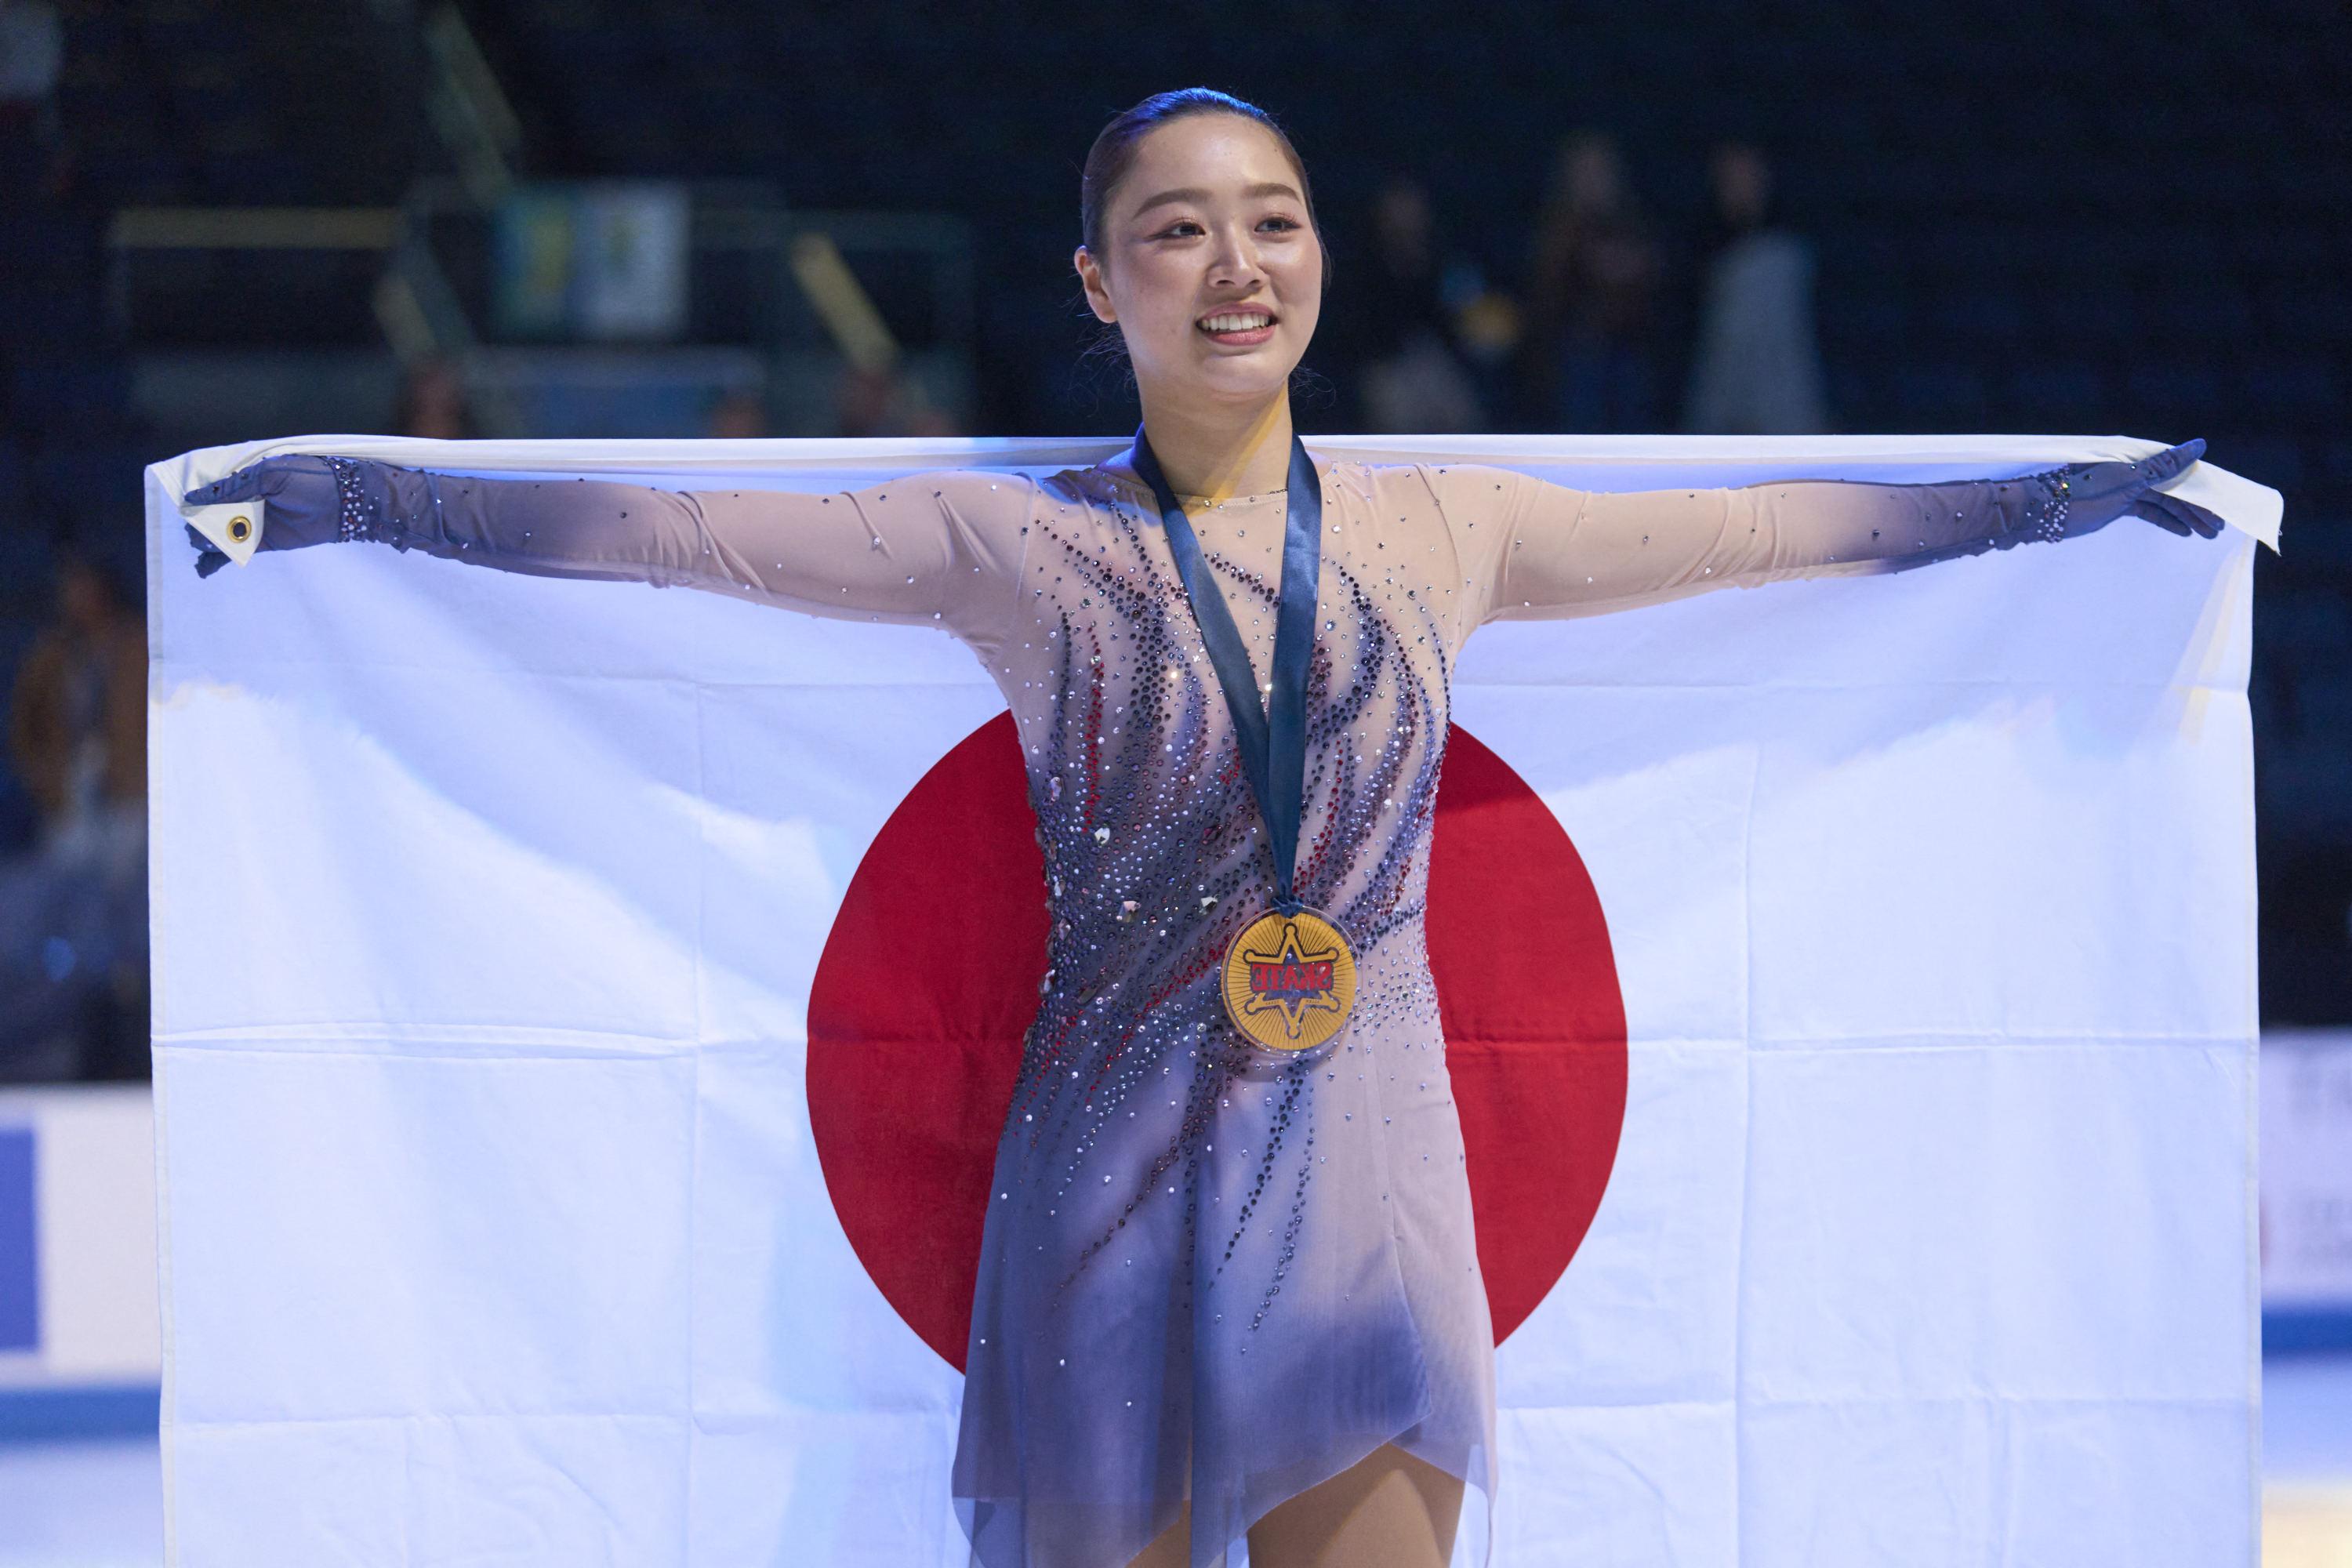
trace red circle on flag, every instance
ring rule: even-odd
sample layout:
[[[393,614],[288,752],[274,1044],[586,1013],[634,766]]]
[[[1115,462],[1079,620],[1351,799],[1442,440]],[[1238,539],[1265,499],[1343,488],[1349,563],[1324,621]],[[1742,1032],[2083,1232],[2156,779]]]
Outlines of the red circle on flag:
[[[1002,714],[957,744],[902,800],[862,859],[831,929],[811,990],[806,1087],[814,1134],[831,1198],[858,1258],[908,1325],[952,1365],[962,1368],[994,1154],[1045,965],[1047,930],[1042,859],[1013,721]],[[1521,1323],[1562,1274],[1591,1225],[1613,1166],[1626,1100],[1625,1016],[1604,917],[1590,876],[1558,819],[1507,763],[1457,725],[1450,736],[1437,801],[1425,924],[1473,1197],[1478,1256],[1498,1343]]]

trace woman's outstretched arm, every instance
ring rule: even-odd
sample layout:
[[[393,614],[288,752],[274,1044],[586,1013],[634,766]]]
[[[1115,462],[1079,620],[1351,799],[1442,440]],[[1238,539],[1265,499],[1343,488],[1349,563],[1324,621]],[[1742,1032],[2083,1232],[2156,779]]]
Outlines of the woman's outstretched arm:
[[[830,616],[940,626],[967,637],[1000,626],[1013,591],[1036,487],[1026,476],[965,468],[920,473],[859,489],[822,495],[750,489],[683,491],[594,479],[480,479],[337,457],[291,456],[268,458],[186,495],[192,505],[262,499],[261,552],[341,541],[375,541],[453,560],[530,574],[691,586]],[[202,540],[198,571],[209,573],[227,559]]]
[[[1586,615],[1675,597],[1726,584],[1749,585],[1788,577],[1895,571],[1990,550],[2074,537],[2130,513],[2178,533],[2213,536],[2223,526],[2217,515],[2156,489],[2198,458],[2204,443],[2193,441],[2137,462],[2085,463],[2016,479],[1917,484],[1790,479],[1734,489],[1588,493],[1505,468],[1453,465],[1427,471],[1453,532],[1471,601],[1466,622]]]

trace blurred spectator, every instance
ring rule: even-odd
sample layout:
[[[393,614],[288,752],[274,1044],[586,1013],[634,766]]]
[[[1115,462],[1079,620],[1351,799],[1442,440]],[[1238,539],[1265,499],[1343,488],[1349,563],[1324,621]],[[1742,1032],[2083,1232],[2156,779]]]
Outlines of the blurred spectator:
[[[0,115],[37,118],[47,115],[62,63],[63,32],[58,8],[47,0],[0,0]]]
[[[38,637],[17,668],[11,705],[12,759],[41,813],[41,841],[37,855],[0,873],[0,1075],[123,1078],[146,1074],[146,963],[145,640],[142,616],[96,558],[68,553],[58,571],[55,622]]]
[[[58,11],[48,0],[0,0],[0,189],[22,191],[47,184],[58,134],[53,97],[62,64],[64,37]]]
[[[1487,418],[1459,345],[1447,295],[1449,283],[1459,284],[1460,274],[1441,253],[1428,194],[1419,181],[1401,174],[1389,180],[1376,197],[1371,251],[1366,274],[1354,285],[1353,302],[1360,321],[1356,336],[1363,359],[1359,379],[1362,425],[1366,430],[1404,433],[1465,432],[1485,429]]]
[[[33,644],[18,668],[11,711],[11,744],[14,762],[41,812],[44,845],[76,858],[117,853],[111,847],[128,837],[143,837],[145,784],[145,637],[142,618],[124,600],[109,574],[91,558],[69,553],[58,570],[56,620]]]
[[[749,392],[737,391],[726,394],[716,400],[708,417],[707,437],[719,439],[760,439],[769,435],[767,410],[761,398]]]
[[[1560,145],[1549,193],[1539,218],[1529,302],[1529,366],[1536,409],[1557,431],[1614,433],[1654,430],[1659,424],[1654,336],[1663,258],[1650,222],[1631,190],[1616,142],[1605,133],[1588,132],[1570,136]]]
[[[1742,142],[1718,146],[1711,163],[1715,213],[1694,367],[1683,426],[1691,432],[1738,434],[1805,434],[1828,427],[1812,305],[1815,262],[1810,241],[1773,222],[1770,168],[1761,150]]]
[[[888,366],[864,366],[852,363],[845,369],[836,403],[837,435],[848,438],[951,436],[959,433],[952,416],[929,404],[919,383]]]
[[[409,366],[402,380],[395,410],[395,424],[398,434],[419,438],[453,439],[470,438],[475,433],[463,378],[459,369],[446,360],[427,359]]]

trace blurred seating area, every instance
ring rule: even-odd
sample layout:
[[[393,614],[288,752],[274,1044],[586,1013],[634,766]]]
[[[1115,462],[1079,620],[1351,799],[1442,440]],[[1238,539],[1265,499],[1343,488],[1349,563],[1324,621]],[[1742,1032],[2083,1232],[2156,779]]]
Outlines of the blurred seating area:
[[[1391,0],[1202,8],[1195,47],[1093,11],[1052,23],[1005,4],[840,8],[715,0],[644,8],[613,0],[264,0],[246,5],[0,0],[5,37],[58,39],[53,71],[20,48],[0,118],[0,682],[17,681],[39,639],[70,638],[61,563],[90,561],[135,589],[142,567],[140,466],[194,440],[404,423],[396,391],[452,363],[478,387],[502,359],[464,225],[431,226],[471,342],[401,342],[378,291],[392,249],[187,249],[164,256],[171,310],[133,309],[151,283],[114,242],[126,209],[287,207],[420,211],[418,192],[480,184],[432,74],[456,28],[512,114],[517,177],[718,183],[765,194],[736,213],[923,215],[920,286],[838,251],[906,342],[951,343],[954,377],[925,386],[845,355],[840,301],[793,307],[833,329],[806,339],[841,363],[831,407],[780,391],[804,347],[699,217],[690,342],[751,352],[713,370],[708,429],[790,435],[961,427],[1002,434],[1115,433],[1135,424],[1131,390],[1100,354],[1072,273],[1079,163],[1105,119],[1151,90],[1207,79],[1273,109],[1307,159],[1337,266],[1297,415],[1303,429],[1796,429],[2123,433],[2210,441],[2211,458],[2286,493],[2286,554],[2259,562],[2254,673],[2265,1016],[2273,1024],[2352,1024],[2352,139],[2343,110],[2352,16],[2326,0],[2263,0],[2222,16],[2167,0],[1989,0],[1958,13],[1866,0],[1770,7],[1698,0],[1613,10],[1507,0],[1454,18]],[[58,1044],[90,1009],[61,995],[37,1025],[0,1020],[0,1077],[124,1071],[111,1047]],[[57,917],[28,893],[0,918],[0,993],[68,987]],[[37,861],[55,815],[22,762],[0,793],[0,859]],[[573,398],[565,434],[632,435],[623,405]],[[154,414],[153,386],[193,386],[212,425],[195,433]],[[347,354],[353,374],[296,354],[289,335]],[[830,274],[793,251],[804,288]]]

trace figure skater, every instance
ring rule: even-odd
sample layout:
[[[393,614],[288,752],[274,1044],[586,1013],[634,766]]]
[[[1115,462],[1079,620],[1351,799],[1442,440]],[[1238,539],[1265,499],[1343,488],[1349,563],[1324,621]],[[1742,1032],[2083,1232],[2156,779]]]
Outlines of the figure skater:
[[[2127,512],[2182,534],[2215,534],[2220,520],[2157,489],[2197,459],[2202,444],[2019,479],[1916,485],[1799,480],[1720,489],[1588,494],[1487,465],[1314,461],[1293,430],[1287,387],[1318,323],[1328,268],[1305,166],[1263,110],[1217,90],[1155,94],[1107,124],[1085,163],[1076,268],[1093,311],[1124,340],[1144,414],[1135,442],[1112,459],[1045,476],[950,468],[828,495],[457,477],[338,457],[274,457],[189,494],[191,503],[265,497],[260,550],[362,539],[513,572],[700,587],[818,615],[940,627],[971,646],[1013,710],[1044,853],[1052,924],[1038,1005],[995,1151],[951,1491],[980,1568],[1209,1568],[1245,1536],[1255,1568],[1434,1568],[1448,1562],[1468,1491],[1483,1542],[1496,1482],[1493,1338],[1423,924],[1433,813],[1448,731],[1449,679],[1466,638],[1488,620],[1586,615],[1737,583],[1885,571],[2089,531]]]

